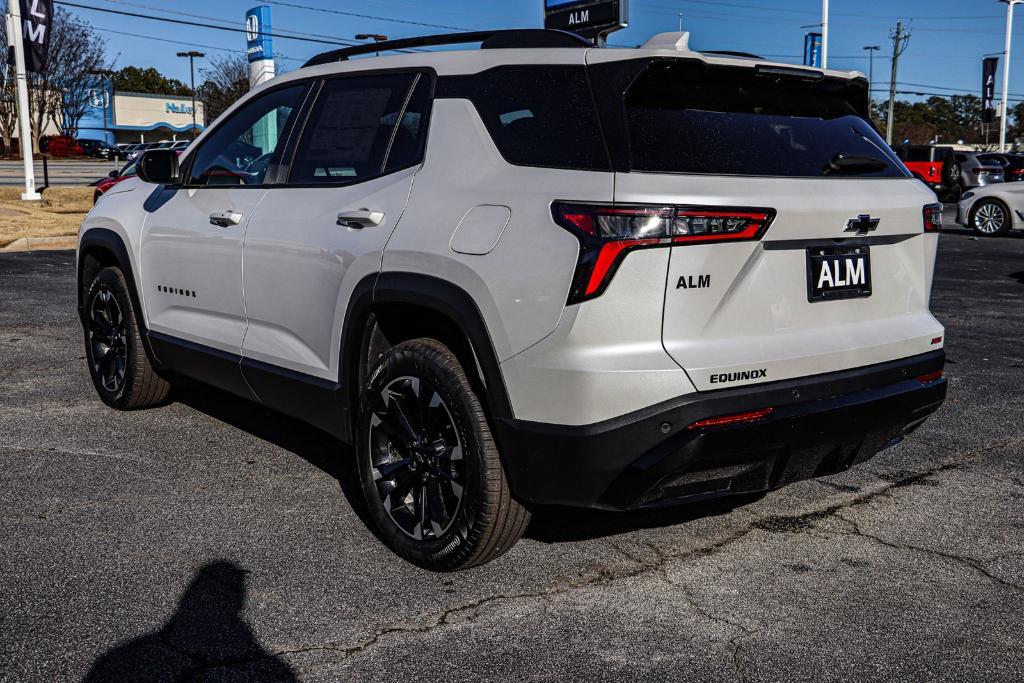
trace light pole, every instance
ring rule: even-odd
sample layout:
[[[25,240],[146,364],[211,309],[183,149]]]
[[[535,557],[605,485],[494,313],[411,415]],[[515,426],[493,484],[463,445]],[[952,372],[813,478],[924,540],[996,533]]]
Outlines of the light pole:
[[[869,98],[871,98],[871,89],[873,86],[873,58],[875,52],[881,49],[881,47],[876,45],[871,46],[864,46],[862,49],[869,52]]]
[[[1011,45],[1011,40],[1013,16],[1013,9],[1014,5],[1024,3],[1024,0],[999,0],[1007,4],[1007,12],[1005,45],[1003,71],[1002,102],[1002,112],[1000,126],[1000,152],[1006,152],[1006,136],[1007,130],[1009,73]]]
[[[355,39],[360,40],[372,40],[376,43],[382,42],[388,40],[388,36],[381,34],[369,34],[361,33],[355,35]],[[380,51],[376,52],[376,56],[379,56],[379,52]]]
[[[178,57],[188,57],[190,65],[190,86],[192,102],[192,136],[194,140],[197,136],[196,113],[196,95],[194,73],[194,59],[205,57],[205,52],[194,51],[180,52],[176,53]]]
[[[827,68],[828,60],[829,21],[828,23],[829,5],[829,0],[823,0],[822,21],[822,68]]]

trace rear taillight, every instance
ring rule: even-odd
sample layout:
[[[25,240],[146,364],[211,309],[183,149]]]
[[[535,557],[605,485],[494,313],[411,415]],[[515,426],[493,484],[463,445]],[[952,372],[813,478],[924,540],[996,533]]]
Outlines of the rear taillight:
[[[568,299],[569,305],[601,296],[626,254],[637,249],[698,244],[756,240],[761,238],[775,216],[774,209],[746,209],[636,205],[601,205],[555,202],[551,208],[555,222],[575,235],[581,244],[576,271]]]
[[[942,231],[942,212],[943,208],[941,204],[931,204],[925,206],[923,210],[924,226],[924,232],[929,233],[937,233]]]
[[[941,370],[925,374],[916,378],[919,383],[924,384],[928,384],[939,380],[943,378],[944,374],[945,373]]]
[[[704,419],[689,425],[687,429],[702,429],[712,427],[718,427],[743,423],[756,422],[768,417],[774,412],[774,408],[769,407],[758,410],[716,417]]]

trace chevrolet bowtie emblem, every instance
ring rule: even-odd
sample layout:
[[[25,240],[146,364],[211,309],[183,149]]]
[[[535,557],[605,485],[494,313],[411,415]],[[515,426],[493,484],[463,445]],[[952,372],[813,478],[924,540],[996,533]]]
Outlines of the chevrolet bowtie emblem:
[[[863,214],[855,218],[851,218],[848,222],[845,232],[855,232],[859,234],[865,234],[876,229],[879,225],[880,219],[871,217],[870,215]]]

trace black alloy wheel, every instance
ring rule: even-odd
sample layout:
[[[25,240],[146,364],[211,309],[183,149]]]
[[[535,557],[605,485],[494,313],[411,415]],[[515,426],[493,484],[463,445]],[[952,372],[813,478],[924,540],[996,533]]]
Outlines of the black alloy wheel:
[[[524,533],[531,513],[514,498],[482,403],[457,356],[445,345],[427,337],[400,342],[380,355],[361,391],[357,435],[357,458],[359,475],[372,527],[379,539],[400,557],[431,571],[459,570],[489,562],[511,548]]]
[[[113,395],[119,394],[124,385],[127,362],[127,332],[124,313],[111,290],[106,288],[100,288],[92,298],[87,315],[87,346],[91,368],[94,376],[103,389]]]
[[[380,503],[395,525],[405,534],[417,541],[440,538],[451,526],[462,503],[465,487],[466,471],[462,444],[450,410],[431,382],[416,377],[404,376],[393,380],[377,395],[372,408],[368,435],[373,477]]]

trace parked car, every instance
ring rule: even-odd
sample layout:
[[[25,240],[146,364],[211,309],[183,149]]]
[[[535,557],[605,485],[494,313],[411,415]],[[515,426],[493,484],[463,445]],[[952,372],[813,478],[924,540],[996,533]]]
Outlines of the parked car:
[[[154,143],[140,143],[134,147],[128,155],[128,159],[131,160],[137,159],[144,151],[155,148],[158,143]]]
[[[1004,182],[1014,182],[1024,180],[1024,156],[1017,154],[1009,154],[984,153],[978,155],[979,162],[987,166],[998,166],[1002,168]]]
[[[180,140],[173,143],[169,148],[178,151],[182,151],[188,147],[191,141],[189,140]]]
[[[113,145],[101,140],[86,139],[80,138],[75,141],[81,149],[84,155],[92,157],[112,160],[121,158],[121,153],[119,149]]]
[[[953,162],[954,151],[947,147],[938,147],[930,145],[906,145],[893,148],[897,155],[911,172],[920,180],[930,187],[940,198],[958,197],[961,190],[959,185],[960,175],[960,167]]]
[[[96,183],[94,191],[94,204],[98,201],[100,197],[112,188],[112,187],[128,178],[136,176],[136,161],[131,161],[122,168],[118,170],[112,170],[109,175],[103,178]]]
[[[846,469],[912,433],[945,399],[943,328],[927,309],[942,208],[888,149],[869,122],[867,80],[860,75],[691,51],[683,34],[661,34],[637,49],[604,50],[571,33],[531,30],[439,36],[330,51],[246,94],[202,134],[181,160],[170,150],[148,150],[137,165],[138,175],[98,203],[80,228],[76,284],[88,369],[100,399],[117,410],[161,406],[177,376],[188,376],[300,419],[352,445],[369,518],[379,538],[401,557],[434,571],[459,569],[490,561],[516,544],[538,504],[621,510],[653,508],[769,488]],[[348,60],[378,50],[482,41],[482,50],[434,51]]]
[[[971,152],[956,152],[954,156],[956,164],[960,167],[960,177],[959,184],[962,191],[997,183],[1002,183],[1004,179],[1004,170],[1002,166],[988,155]]]
[[[972,229],[977,235],[987,237],[1005,237],[1012,229],[1024,227],[1024,185],[1016,183],[1001,183],[978,188],[964,193],[958,205],[956,222]]]

